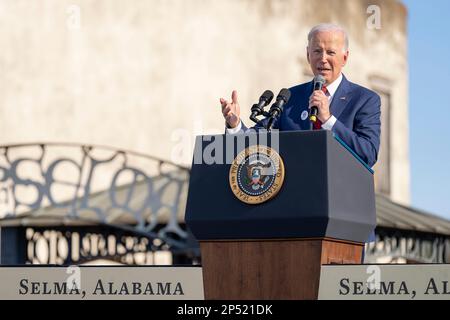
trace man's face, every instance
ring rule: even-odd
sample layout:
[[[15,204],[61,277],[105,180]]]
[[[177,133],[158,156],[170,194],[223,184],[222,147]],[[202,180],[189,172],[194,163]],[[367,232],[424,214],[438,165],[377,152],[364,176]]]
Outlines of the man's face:
[[[331,83],[338,78],[343,66],[346,64],[348,56],[348,50],[344,51],[345,44],[344,33],[337,31],[322,31],[320,32],[316,32],[309,43],[307,50],[307,58],[314,76],[321,74],[325,79],[327,85]]]

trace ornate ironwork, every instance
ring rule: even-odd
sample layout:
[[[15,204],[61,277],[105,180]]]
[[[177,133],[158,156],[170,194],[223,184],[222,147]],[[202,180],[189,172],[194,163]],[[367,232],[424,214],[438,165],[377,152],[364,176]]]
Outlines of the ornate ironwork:
[[[383,261],[383,263],[396,262],[394,261],[423,263],[450,263],[450,238],[433,234],[429,234],[404,230],[398,230],[386,228],[377,228],[376,233],[376,241],[366,245],[366,263],[376,263],[378,259],[388,258],[391,261]]]
[[[106,147],[71,144],[25,144],[0,147],[0,226],[27,226],[98,225],[111,226],[151,240],[145,245],[153,251],[161,249],[150,244],[156,239],[167,245],[174,250],[191,248],[192,244],[184,226],[184,214],[189,174],[189,170],[166,161],[134,152],[113,149]]]
[[[109,260],[124,264],[136,265],[153,264],[172,264],[172,253],[169,246],[158,238],[152,239],[119,229],[108,227],[61,227],[49,228],[29,227],[24,230],[27,245],[26,252],[26,263],[37,264],[54,264],[63,265],[78,264],[96,260]],[[161,253],[165,253],[163,261],[161,258]]]

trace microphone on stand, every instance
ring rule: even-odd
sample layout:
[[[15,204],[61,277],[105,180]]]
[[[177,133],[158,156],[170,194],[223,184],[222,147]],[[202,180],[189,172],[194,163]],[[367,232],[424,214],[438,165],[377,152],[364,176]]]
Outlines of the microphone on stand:
[[[275,120],[279,117],[283,110],[285,104],[289,101],[291,94],[291,93],[288,89],[284,88],[283,88],[278,95],[275,102],[271,107],[269,113],[270,117],[266,128],[267,130],[271,130],[272,127]]]
[[[269,90],[266,90],[261,96],[258,103],[253,105],[251,109],[251,114],[250,119],[256,123],[259,123],[259,120],[255,117],[265,114],[264,109],[265,106],[269,105],[272,100],[274,96],[273,92]]]

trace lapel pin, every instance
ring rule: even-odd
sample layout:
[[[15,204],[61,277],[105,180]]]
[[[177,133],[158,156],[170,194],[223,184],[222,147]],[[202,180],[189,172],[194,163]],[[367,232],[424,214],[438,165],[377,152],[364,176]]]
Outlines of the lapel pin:
[[[301,120],[306,120],[308,116],[308,111],[304,110],[301,114]]]

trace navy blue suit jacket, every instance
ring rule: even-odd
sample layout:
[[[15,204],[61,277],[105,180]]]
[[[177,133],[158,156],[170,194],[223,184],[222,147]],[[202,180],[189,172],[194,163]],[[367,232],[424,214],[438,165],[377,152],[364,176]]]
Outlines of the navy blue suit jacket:
[[[376,163],[380,142],[380,129],[381,101],[379,95],[372,91],[349,81],[343,76],[342,80],[337,90],[334,95],[330,108],[331,113],[337,120],[331,131],[342,140],[365,162],[371,167]],[[302,111],[308,111],[309,102],[309,98],[313,90],[313,81],[290,88],[291,98],[285,106],[283,112],[277,121],[275,121],[273,128],[281,130],[310,130],[310,122],[308,118],[301,120]],[[244,124],[242,129],[246,130]],[[256,129],[262,126],[255,126]]]

